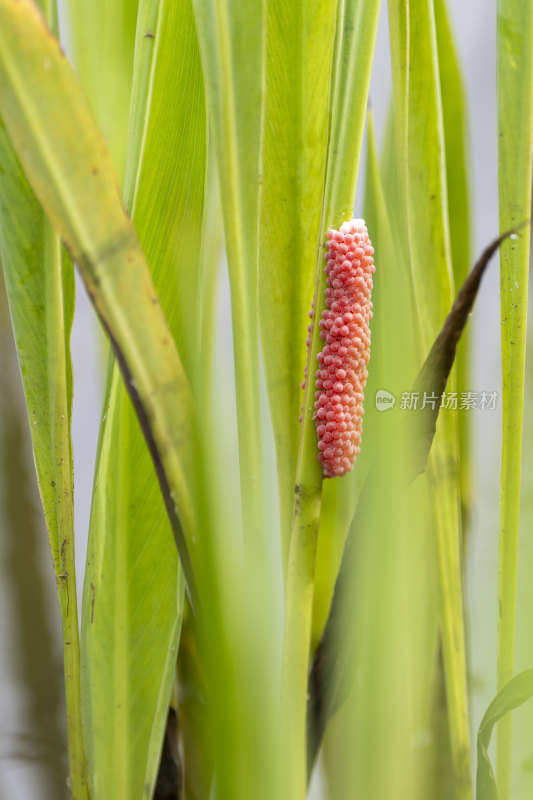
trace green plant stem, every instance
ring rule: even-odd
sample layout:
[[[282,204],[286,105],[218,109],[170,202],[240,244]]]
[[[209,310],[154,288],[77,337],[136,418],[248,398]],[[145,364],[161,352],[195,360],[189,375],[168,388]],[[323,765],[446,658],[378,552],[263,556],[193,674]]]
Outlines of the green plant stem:
[[[526,338],[529,248],[529,227],[516,240],[504,243],[501,250],[501,272],[502,428],[499,584],[498,666],[497,685],[499,692],[512,679],[514,668],[516,600],[522,440]],[[502,230],[515,226],[530,216],[531,197],[533,131],[533,0],[498,0],[499,197],[500,225]],[[509,714],[498,723],[496,764],[499,800],[509,800],[511,794],[512,718]]]
[[[62,631],[70,791],[74,800],[84,800],[89,798],[86,770],[86,760],[82,724],[80,656],[75,561],[73,472],[70,425],[69,389],[67,383],[68,370],[67,353],[70,338],[65,324],[62,244],[59,235],[46,218],[43,225],[44,239],[44,262],[46,305],[47,309],[57,309],[57,314],[46,314],[48,345],[51,361],[56,367],[56,371],[49,370],[50,418],[53,422],[53,450],[57,455],[57,476],[55,498],[58,539],[55,571],[62,626]],[[56,0],[45,0],[45,18],[54,35],[59,36],[58,12]],[[69,260],[65,268],[74,269]]]
[[[297,478],[287,577],[282,675],[282,725],[287,738],[289,792],[286,796],[298,800],[305,797],[307,776],[306,735],[307,679],[309,665],[316,547],[321,504],[322,470],[317,458],[317,444],[315,427],[312,418],[314,399],[314,383],[312,379],[307,381],[304,403],[304,416],[310,421],[303,426],[297,465]],[[313,334],[308,364],[316,364],[316,356],[320,349],[321,340]]]
[[[55,455],[57,472],[55,500],[58,539],[55,569],[62,625],[70,787],[74,800],[83,800],[89,797],[86,776],[86,765],[81,712],[80,659],[74,546],[73,485],[68,398],[66,352],[68,337],[65,329],[61,243],[58,234],[46,220],[43,227],[45,236],[44,257],[46,308],[57,309],[59,313],[47,315],[47,336],[51,362],[55,364],[56,370],[49,372],[50,417],[53,421],[53,451]]]
[[[231,299],[243,530],[245,551],[251,565],[262,550],[263,530],[263,512],[260,434],[258,300],[258,234],[261,161],[260,157],[264,86],[264,0],[231,1],[222,3],[214,0],[193,0],[202,61],[208,106],[211,110],[212,131],[221,191]]]
[[[449,440],[455,430],[453,420],[443,416],[440,426],[440,437],[435,438],[429,464],[431,495],[434,505],[440,591],[440,619],[443,657],[446,683],[446,695],[452,756],[455,780],[455,793],[458,800],[471,800],[472,794],[470,751],[468,717],[468,698],[466,676],[466,655],[463,605],[462,601],[460,543],[459,538],[449,533],[458,529],[458,509],[455,503],[450,502],[449,496],[440,490],[444,466],[449,458],[448,444],[445,439],[444,429]]]
[[[310,651],[316,546],[321,502],[322,470],[317,458],[318,451],[315,424],[313,420],[316,360],[322,345],[318,323],[325,305],[324,246],[328,227],[337,228],[352,217],[369,86],[379,7],[378,0],[355,1],[341,0],[337,5],[336,47],[330,92],[330,125],[327,168],[317,258],[315,290],[315,311],[307,364],[307,376],[297,467],[287,578],[281,698],[283,732],[286,737],[286,754],[289,773],[289,799],[300,800],[306,796],[307,759],[306,750],[306,733],[307,686]]]

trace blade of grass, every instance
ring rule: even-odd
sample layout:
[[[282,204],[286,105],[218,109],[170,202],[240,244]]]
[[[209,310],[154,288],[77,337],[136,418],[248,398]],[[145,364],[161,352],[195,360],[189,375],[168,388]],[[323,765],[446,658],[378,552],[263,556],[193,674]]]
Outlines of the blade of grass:
[[[70,780],[73,797],[87,798],[86,767],[81,714],[80,661],[74,547],[73,468],[70,426],[72,406],[72,377],[69,342],[74,306],[74,287],[71,263],[62,251],[59,236],[45,216],[23,173],[3,125],[0,121],[0,151],[4,174],[1,185],[2,220],[5,224],[0,245],[10,308],[30,420],[35,462],[56,577],[62,626]],[[49,0],[42,6],[48,22],[57,33],[58,24],[56,3]],[[24,260],[24,243],[30,255]]]
[[[66,40],[72,45],[73,61],[90,103],[91,107],[108,146],[121,184],[125,172],[126,148],[132,79],[134,47],[139,0],[92,0],[88,2],[81,0],[64,0],[64,18],[67,30]]]
[[[287,738],[286,751],[290,772],[289,795],[296,800],[306,795],[306,702],[312,619],[314,567],[322,485],[322,470],[317,458],[318,451],[315,426],[312,417],[314,402],[314,375],[317,354],[321,348],[318,323],[325,305],[325,277],[323,269],[323,249],[318,247],[315,286],[315,311],[307,364],[308,378],[304,396],[304,407],[299,446],[288,566],[282,676],[282,703],[284,734]],[[379,2],[373,1],[358,3],[348,0],[338,5],[335,39],[334,66],[330,91],[328,157],[319,238],[319,244],[325,242],[328,227],[337,228],[352,215],[379,8]]]
[[[407,5],[393,1],[389,7],[389,18],[397,139],[400,156],[400,174],[406,206],[412,276],[423,347],[426,353],[451,304],[453,284],[447,210],[447,194],[444,149],[444,138],[433,4],[425,0],[416,0]],[[452,752],[457,797],[467,800],[472,797],[464,625],[461,581],[459,500],[456,481],[457,467],[456,424],[453,415],[442,415],[432,452],[430,477],[437,541],[441,603],[440,613]]]
[[[529,248],[529,229],[522,238],[506,243],[502,249],[500,287],[502,358],[502,438],[499,579],[498,665],[497,685],[500,690],[512,677],[514,668],[517,565],[525,362]],[[500,225],[502,229],[514,226],[530,216],[531,202],[533,131],[533,1],[500,0],[498,4],[498,37],[499,203]],[[498,726],[496,762],[500,800],[509,800],[511,793],[511,748],[512,720],[507,716]]]
[[[72,395],[72,384],[69,341],[74,305],[73,269],[71,263],[62,257],[60,240],[47,220],[23,173],[4,128],[0,122],[0,162],[2,166],[0,185],[0,252],[28,410],[37,475],[49,536],[62,620],[70,771],[73,797],[86,799],[85,759],[81,725],[81,711],[78,626],[74,553],[73,474],[70,430]]]
[[[299,433],[298,421],[302,395],[300,386],[306,360],[305,335],[312,299],[316,250],[319,239],[320,205],[317,199],[323,197],[328,128],[328,97],[334,36],[336,3],[327,0],[287,3],[283,0],[268,0],[266,21],[267,57],[261,208],[259,289],[261,300],[259,307],[264,360],[276,446],[281,517],[283,566],[286,570]]]
[[[447,206],[450,230],[451,257],[455,284],[460,286],[466,278],[470,264],[470,226],[468,173],[466,161],[467,151],[467,138],[464,91],[461,69],[447,10],[446,0],[435,0],[435,20],[441,93],[443,125],[446,159]],[[468,413],[462,410],[458,415],[459,478],[460,482],[463,523],[468,523],[471,496],[471,470],[470,459]],[[466,391],[469,372],[468,334],[460,341],[456,362],[457,391]],[[463,537],[466,532],[463,525]]]
[[[533,670],[529,669],[518,674],[502,687],[487,709],[480,724],[477,740],[477,751],[478,757],[476,781],[476,800],[501,800],[488,752],[491,736],[495,724],[506,717],[513,710],[521,705],[533,696]]]
[[[88,797],[85,748],[82,727],[79,638],[74,547],[74,501],[72,447],[70,427],[72,408],[72,372],[69,343],[74,307],[74,287],[71,262],[62,251],[60,238],[44,214],[19,165],[4,128],[1,124],[2,163],[13,183],[2,197],[7,213],[2,215],[16,236],[5,241],[4,266],[29,415],[33,418],[32,436],[37,473],[50,540],[62,622],[70,785],[73,798]],[[20,233],[29,227],[40,240],[33,242],[33,263],[20,265]],[[51,0],[44,3],[43,11],[52,30],[58,32],[57,5]],[[39,307],[38,324],[28,325],[28,311],[34,314]],[[42,361],[36,355],[44,340],[45,346]],[[46,386],[48,391],[35,393],[34,386]],[[35,335],[27,336],[27,329]]]
[[[257,319],[258,303],[258,231],[261,164],[260,159],[264,82],[264,0],[250,0],[246,3],[211,0],[193,0],[202,59],[206,91],[219,177],[230,282],[235,368],[242,512],[245,546],[252,561],[262,549],[263,521],[262,500],[259,403],[259,364]]]
[[[220,201],[220,192],[218,178],[211,140],[207,157],[207,175],[205,193],[205,217],[201,272],[202,278],[201,322],[200,350],[202,355],[201,361],[202,365],[203,391],[206,397],[211,398],[213,385],[213,370],[215,342],[216,303],[220,264],[223,253],[223,225]]]
[[[95,798],[122,795],[151,798],[154,788],[174,675],[184,597],[175,547],[148,449],[115,363],[110,366],[109,392],[106,398],[97,466],[85,584],[82,626],[86,727],[91,774],[99,776],[92,792]],[[206,156],[206,119],[199,54],[191,3],[142,0],[139,12],[125,196],[149,263],[153,266],[154,282],[171,331],[190,374],[199,360],[201,248]],[[110,725],[108,709],[114,709]]]
[[[30,0],[0,0],[0,110],[32,186],[78,264],[93,303],[112,342],[153,458],[191,595],[196,595],[189,551],[195,540],[196,526],[190,488],[192,451],[190,434],[194,421],[190,390],[183,367],[164,316],[133,226],[121,203],[111,163],[77,81],[62,52]]]
[[[270,667],[274,650],[271,646],[271,594],[275,582],[269,579],[269,565],[265,555],[261,438],[258,323],[258,235],[261,180],[262,122],[264,110],[265,1],[255,0],[245,3],[235,0],[193,0],[206,86],[206,97],[220,188],[231,298],[241,501],[245,570],[235,540],[221,534],[224,526],[211,515],[213,546],[205,555],[211,602],[202,632],[204,656],[210,665],[211,714],[216,751],[216,792],[222,798],[279,796],[272,786],[279,782],[276,758],[269,755],[279,744],[270,734],[279,696],[271,686],[278,672]],[[240,758],[242,743],[247,742],[246,759]],[[218,476],[213,484],[222,485]],[[232,642],[231,657],[227,642]]]

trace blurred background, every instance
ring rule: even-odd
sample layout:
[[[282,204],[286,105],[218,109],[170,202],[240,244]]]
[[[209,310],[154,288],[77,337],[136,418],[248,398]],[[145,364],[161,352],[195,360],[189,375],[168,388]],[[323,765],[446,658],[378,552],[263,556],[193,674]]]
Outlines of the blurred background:
[[[54,580],[33,469],[28,426],[3,289],[0,300],[0,713],[0,800],[17,796],[34,800],[59,800],[66,796],[65,739],[60,636]],[[473,737],[496,688],[496,663],[501,370],[498,263],[496,258],[486,274],[470,325],[472,370],[468,386],[459,387],[460,391],[499,392],[495,410],[470,410],[472,432],[473,494],[465,576],[470,674],[471,720]],[[464,77],[469,121],[469,159],[471,194],[472,263],[486,244],[498,234],[497,181],[496,52],[496,0],[449,0],[448,4]],[[74,445],[78,591],[81,596],[94,467],[101,410],[106,346],[82,285],[78,283],[72,346],[74,373],[73,437]],[[529,446],[533,423],[527,389],[533,390],[533,368],[528,363],[518,595],[516,672],[533,666],[533,640],[530,623],[533,607],[533,538],[529,535],[533,521],[533,455]],[[234,491],[238,496],[235,411],[229,296],[224,262],[221,258],[216,365],[224,395],[218,398],[225,450],[234,469],[228,469],[228,503]],[[514,799],[533,797],[533,702],[514,713]],[[391,85],[386,6],[381,12],[371,87],[371,99],[378,142],[382,141],[391,96]],[[265,463],[274,465],[274,456],[265,401]],[[272,520],[277,520],[275,474],[272,468],[272,504],[268,507]],[[361,201],[364,188],[360,180],[354,214],[362,216]],[[313,785],[314,800],[323,797],[323,788],[319,779]]]

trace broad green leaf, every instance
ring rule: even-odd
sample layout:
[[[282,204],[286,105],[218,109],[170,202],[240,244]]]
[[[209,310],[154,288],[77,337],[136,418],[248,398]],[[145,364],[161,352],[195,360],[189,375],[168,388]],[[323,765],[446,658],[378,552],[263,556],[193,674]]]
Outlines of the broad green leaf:
[[[514,667],[517,566],[525,363],[530,228],[514,241],[509,241],[502,247],[500,281],[502,366],[502,440],[500,526],[498,657],[498,690],[512,678]],[[499,204],[500,228],[504,230],[515,226],[531,216],[532,159],[533,143],[533,2],[529,0],[498,0],[498,112]],[[509,800],[511,793],[511,719],[507,718],[498,726],[497,749],[497,769],[500,800]]]
[[[470,265],[470,225],[467,156],[467,127],[463,81],[445,0],[435,0],[435,20],[443,117],[443,124],[446,158],[446,177],[452,265],[455,285],[461,285],[467,276]],[[459,474],[463,520],[468,523],[471,498],[471,480],[469,415],[464,411],[458,414]],[[459,392],[468,390],[469,365],[468,346],[468,332],[459,345],[456,363],[457,388]]]
[[[73,62],[88,98],[93,112],[109,149],[121,184],[125,172],[126,148],[133,66],[133,57],[139,0],[66,0],[64,7],[68,42],[72,45]],[[145,28],[144,33],[153,33],[153,28]]]
[[[433,544],[427,534],[427,515],[424,483],[418,482],[402,500],[405,491],[398,493],[397,476],[402,480],[410,462],[403,450],[393,446],[398,436],[397,426],[406,418],[396,407],[381,414],[373,406],[377,388],[391,392],[399,401],[399,393],[411,381],[414,362],[412,321],[408,267],[398,235],[393,235],[387,195],[383,191],[371,115],[367,113],[367,149],[364,214],[375,248],[376,269],[373,292],[372,349],[365,407],[363,456],[368,450],[375,465],[376,451],[382,455],[379,465],[372,466],[360,492],[358,506],[350,528],[328,620],[313,662],[308,687],[309,769],[315,757],[330,719],[324,756],[330,795],[343,800],[352,796],[410,798],[418,797],[421,768],[420,749],[410,746],[416,731],[426,724],[431,667],[433,663],[436,626],[436,597],[433,574],[426,565],[431,563]],[[387,770],[382,767],[383,751],[387,753]],[[418,600],[422,594],[425,600],[422,610]],[[400,430],[402,445],[408,437]]]
[[[184,598],[176,550],[148,448],[120,376],[116,362],[110,366],[109,392],[106,397],[94,493],[85,584],[82,630],[87,749],[94,799],[119,796],[152,798],[174,676]],[[154,276],[154,282],[170,328],[190,375],[199,362],[202,234],[206,156],[205,105],[199,55],[191,3],[166,0],[143,0],[139,12],[125,198]]]
[[[314,404],[314,374],[317,354],[322,346],[318,323],[325,305],[325,277],[323,267],[323,248],[318,246],[315,279],[315,311],[307,363],[309,378],[304,395],[303,419],[300,434],[287,583],[283,661],[282,700],[290,776],[290,794],[297,800],[305,796],[306,776],[306,687],[311,636],[315,556],[321,497],[322,471],[317,456],[316,430],[312,415]],[[334,55],[330,87],[327,166],[318,243],[324,245],[328,227],[337,228],[352,216],[379,8],[378,0],[355,1],[347,0],[337,5]]]
[[[328,127],[328,95],[331,73],[336,3],[322,0],[288,3],[283,0],[268,0],[266,23],[266,90],[263,141],[263,174],[261,200],[259,287],[259,308],[264,359],[277,454],[284,569],[288,559],[289,534],[299,434],[299,418],[302,399],[301,385],[306,359],[305,336],[312,299],[321,210],[320,203],[324,190]]]
[[[314,660],[309,685],[309,716],[311,756],[315,755],[326,724],[330,716],[340,704],[339,696],[346,693],[346,675],[353,676],[355,667],[347,669],[344,665],[346,658],[345,636],[339,633],[342,599],[349,594],[348,584],[350,573],[345,563],[355,550],[354,538],[363,536],[362,526],[355,524],[361,513],[358,507],[346,546],[328,621]],[[399,324],[393,324],[396,315],[408,306],[408,288],[402,280],[386,267],[395,261],[392,236],[378,170],[371,118],[369,113],[368,135],[369,151],[367,160],[366,205],[377,234],[378,250],[382,253],[385,272],[377,286],[379,290],[376,299],[379,316],[376,359],[376,368],[384,377],[385,385],[397,388],[391,382],[395,346],[405,353],[405,341],[398,345],[398,339],[405,336]],[[492,257],[505,240],[515,232],[509,231],[499,237],[486,248],[464,282],[439,334],[436,338],[414,383],[413,390],[421,396],[425,393],[439,398],[443,394],[456,356],[457,346],[470,315],[485,271]],[[409,464],[403,465],[402,482],[411,483],[427,466],[429,453],[433,443],[440,405],[436,404],[419,410],[416,419],[412,421]],[[373,488],[365,483],[361,492],[360,504],[364,506]],[[382,455],[381,460],[369,476],[369,482],[382,472]],[[429,662],[425,674],[431,672]]]
[[[448,208],[444,148],[444,137],[433,3],[428,0],[414,0],[407,5],[396,1],[389,4],[389,18],[397,142],[401,187],[406,208],[412,278],[423,349],[426,353],[443,323],[453,297],[453,283],[447,207]],[[430,482],[435,518],[441,597],[440,615],[453,762],[457,797],[467,799],[472,796],[471,778],[465,643],[460,560],[460,521],[457,470],[456,422],[453,414],[440,415],[431,457]]]
[[[488,707],[480,724],[477,740],[477,751],[476,800],[501,800],[501,795],[498,791],[495,777],[489,757],[488,750],[493,729],[496,723],[533,696],[533,668],[520,673],[511,679],[498,693]]]
[[[230,283],[234,350],[243,528],[248,557],[254,561],[261,550],[263,531],[259,399],[258,306],[258,247],[259,201],[261,177],[261,147],[264,83],[264,0],[253,0],[243,3],[238,0],[193,0],[206,88],[206,95],[219,178]]]
[[[72,398],[72,379],[69,343],[74,305],[73,265],[63,256],[59,238],[47,220],[23,173],[3,125],[0,120],[0,252],[28,411],[37,476],[49,537],[57,585],[63,632],[65,679],[69,741],[70,775],[73,797],[82,799],[87,797],[85,778],[85,761],[81,724],[78,626],[74,550],[73,470],[70,429]]]
[[[58,669],[58,656],[61,646],[57,604],[54,600],[55,583],[50,574],[50,550],[43,516],[31,446],[31,434],[24,397],[17,351],[15,344],[2,271],[0,269],[0,516],[2,556],[0,560],[0,577],[4,618],[9,618],[9,636],[3,635],[4,644],[1,654],[3,682],[8,684],[9,692],[17,694],[17,740],[21,743],[24,736],[24,753],[31,762],[41,800],[66,800],[69,796],[65,779],[67,772],[67,741],[64,708],[65,688],[62,669]],[[10,711],[3,718],[3,731],[7,733]],[[21,753],[22,746],[12,740],[12,748]],[[0,158],[1,169],[6,163]]]
[[[31,185],[80,268],[90,296],[113,345],[152,454],[190,592],[195,593],[189,550],[194,541],[196,526],[191,495],[191,427],[194,423],[190,387],[159,302],[144,256],[130,220],[122,206],[111,162],[73,71],[30,0],[0,0],[0,111]]]
[[[279,745],[272,732],[277,713],[278,692],[273,688],[278,674],[272,664],[275,648],[270,645],[273,580],[268,579],[269,565],[266,556],[263,500],[258,332],[258,238],[261,177],[262,121],[264,110],[264,79],[265,33],[263,0],[193,0],[204,73],[210,129],[218,172],[231,297],[242,521],[245,569],[241,569],[241,555],[223,523],[202,503],[208,529],[214,534],[209,552],[205,553],[207,569],[204,579],[210,588],[209,607],[202,624],[203,654],[209,665],[210,714],[216,751],[216,796],[230,800],[278,796],[273,786],[280,782],[273,752]],[[204,475],[212,475],[215,495],[223,481],[212,474],[207,457]],[[217,430],[204,414],[202,434]],[[204,454],[211,457],[213,449],[203,435]],[[246,742],[246,758],[240,758],[242,743]],[[231,656],[225,642],[233,641]],[[226,470],[226,460],[220,462],[219,470]]]

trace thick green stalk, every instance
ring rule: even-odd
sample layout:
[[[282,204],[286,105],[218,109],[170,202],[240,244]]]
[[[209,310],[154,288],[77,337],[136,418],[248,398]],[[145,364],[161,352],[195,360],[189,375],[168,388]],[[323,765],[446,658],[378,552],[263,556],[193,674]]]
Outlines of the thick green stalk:
[[[330,92],[330,128],[327,169],[317,257],[315,291],[315,311],[307,364],[308,376],[305,393],[297,466],[287,581],[282,676],[282,719],[286,744],[285,750],[289,769],[289,797],[293,800],[300,800],[306,796],[307,771],[306,735],[307,684],[310,650],[316,546],[321,502],[322,470],[317,458],[318,451],[315,424],[313,420],[316,358],[322,347],[318,322],[325,305],[324,246],[328,227],[337,228],[352,216],[379,8],[379,0],[354,1],[341,0],[337,8],[336,47]]]
[[[82,726],[79,637],[75,567],[74,533],[73,481],[70,433],[70,425],[64,423],[71,416],[67,401],[67,382],[66,345],[68,337],[64,324],[64,307],[61,242],[58,235],[48,221],[44,222],[44,268],[47,278],[45,284],[45,297],[46,307],[59,309],[59,314],[47,316],[47,339],[51,362],[56,364],[55,372],[49,371],[49,382],[50,418],[53,422],[52,436],[53,450],[57,454],[56,485],[64,488],[56,493],[55,498],[58,539],[57,560],[55,568],[62,625],[69,763],[69,775],[72,797],[76,800],[88,799],[85,753]],[[73,269],[69,261],[66,268]]]
[[[502,402],[502,441],[500,531],[498,658],[498,691],[512,678],[514,669],[517,570],[525,362],[529,248],[529,227],[516,240],[503,243],[501,250],[501,278]],[[533,0],[499,0],[498,12],[499,199],[500,227],[504,231],[530,217],[531,199],[533,133]],[[508,800],[511,796],[511,716],[507,714],[498,725],[497,746],[497,768],[499,800]]]
[[[70,487],[70,493],[58,491],[56,495],[56,509],[58,529],[62,539],[59,551],[59,574],[56,570],[59,603],[63,622],[62,628],[69,764],[70,789],[74,800],[88,798],[85,749],[82,725],[80,657],[79,632],[75,567],[73,473],[72,456],[58,460],[59,486]],[[63,263],[61,239],[49,221],[44,220],[44,243],[45,273],[51,279],[46,281],[46,307],[60,309],[55,318],[47,315],[47,335],[50,351],[54,348],[56,352],[50,355],[57,365],[57,375],[50,373],[49,392],[51,403],[51,417],[55,422],[53,436],[58,453],[71,453],[70,426],[64,423],[70,415],[70,409],[64,401],[68,397],[67,377],[69,369],[66,356],[69,338],[64,322]],[[47,20],[53,32],[58,35],[57,5],[54,0],[48,0],[46,11]],[[69,260],[65,260],[67,269],[73,268]],[[60,405],[64,406],[62,412],[58,412]]]

